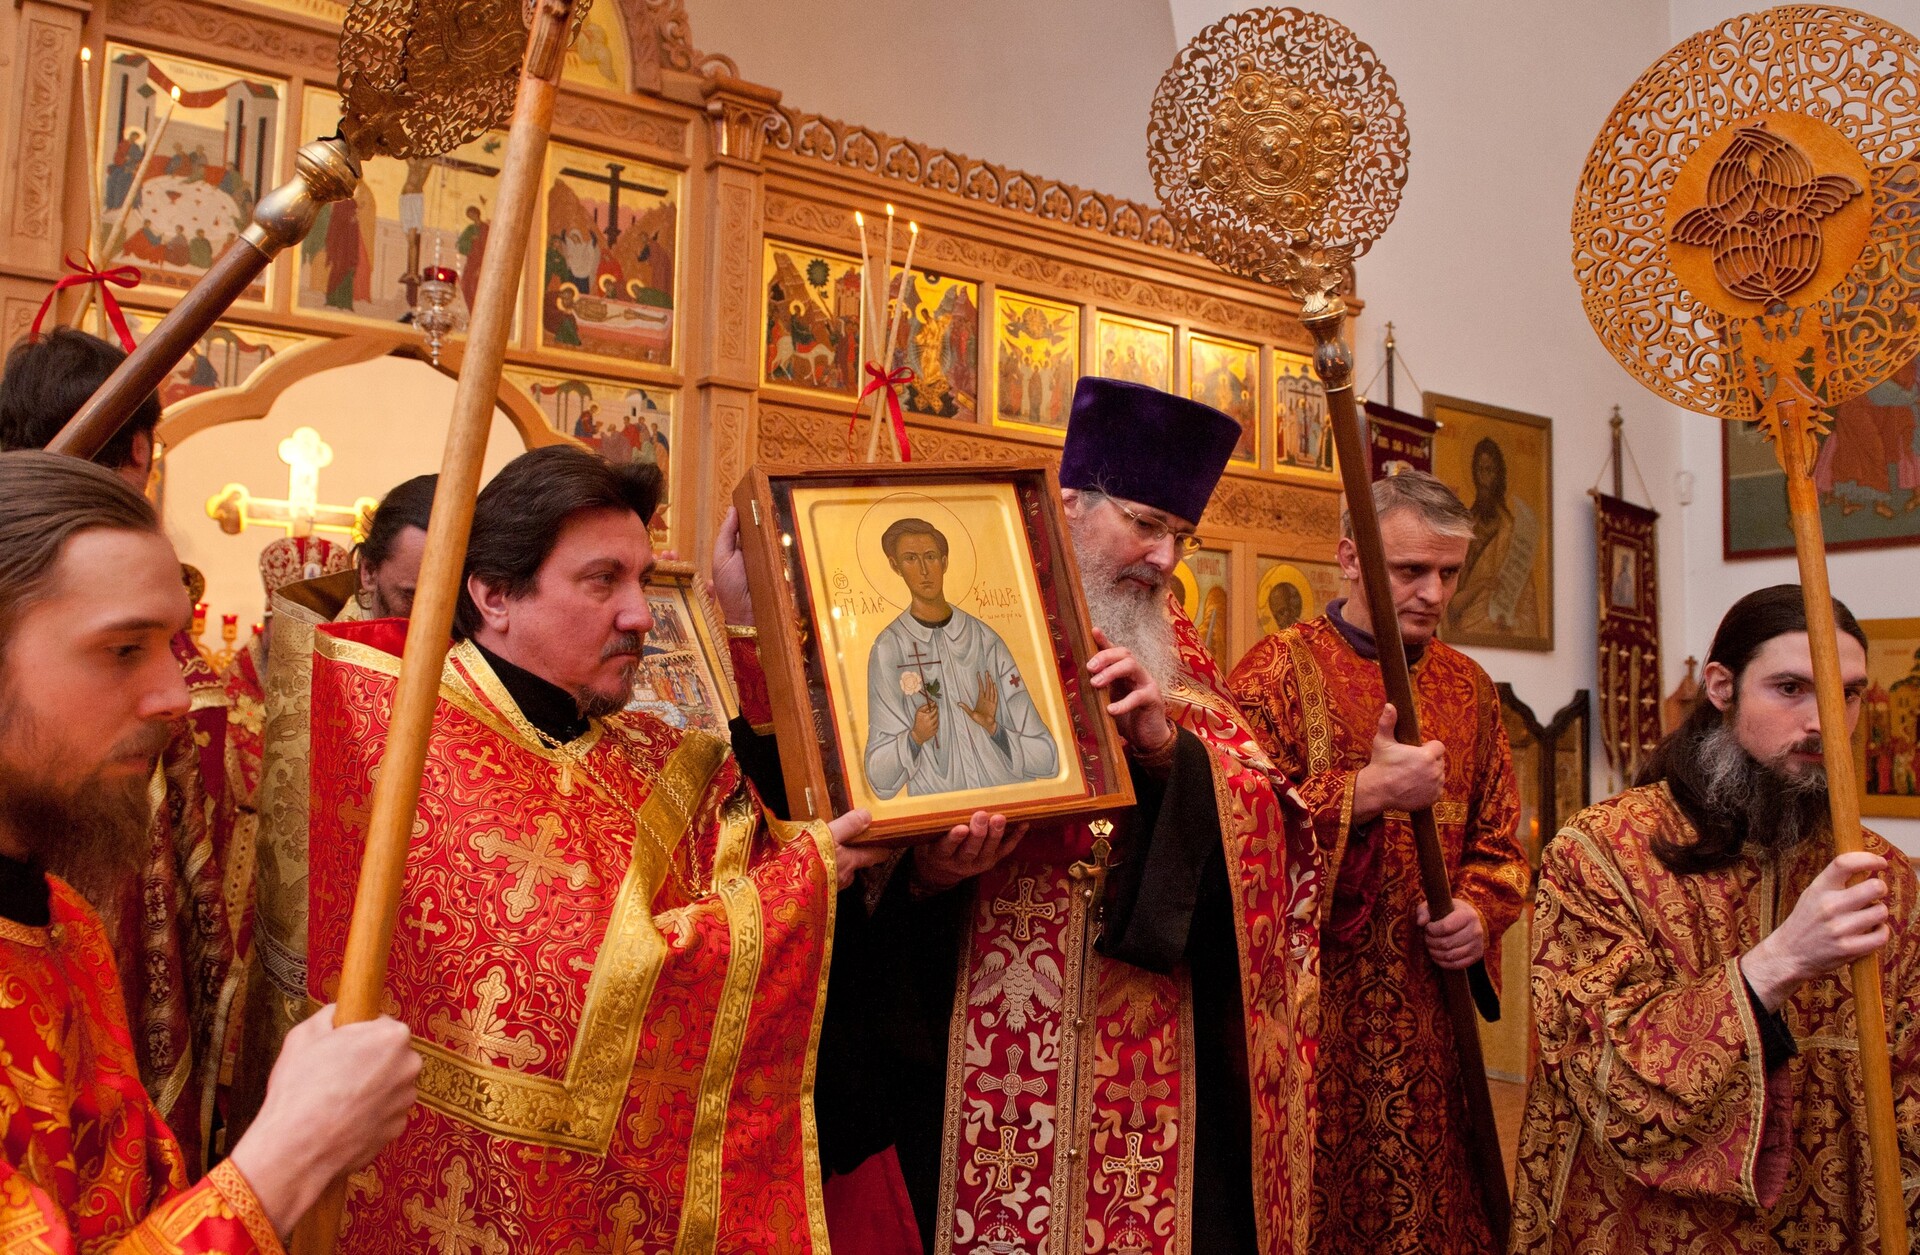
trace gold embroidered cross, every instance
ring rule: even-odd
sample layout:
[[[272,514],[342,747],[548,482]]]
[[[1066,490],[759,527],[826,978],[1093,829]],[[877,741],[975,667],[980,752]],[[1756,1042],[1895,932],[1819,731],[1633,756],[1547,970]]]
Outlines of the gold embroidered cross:
[[[529,1028],[510,1034],[498,1009],[508,1001],[511,994],[504,967],[495,966],[473,987],[478,1003],[461,1011],[457,1022],[438,1010],[428,1017],[428,1026],[450,1049],[477,1062],[490,1063],[494,1057],[505,1059],[512,1067],[525,1068],[545,1058],[546,1052]]]
[[[629,1084],[631,1114],[627,1117],[627,1124],[637,1142],[649,1142],[662,1130],[662,1114],[672,1094],[690,1092],[698,1079],[685,1070],[685,1062],[677,1045],[684,1032],[677,1009],[668,1008],[662,1015],[655,1030],[653,1047],[638,1054]]]
[[[553,881],[563,881],[572,889],[581,890],[594,880],[594,872],[590,864],[570,862],[559,854],[557,847],[563,834],[559,819],[551,814],[543,814],[536,820],[534,833],[529,843],[522,844],[502,829],[490,829],[474,841],[474,848],[487,858],[504,858],[517,876],[516,883],[502,895],[508,921],[515,924],[521,923],[536,905],[538,889]]]
[[[435,1255],[508,1255],[509,1245],[492,1228],[477,1221],[475,1208],[468,1201],[473,1182],[464,1160],[454,1159],[442,1172],[441,1179],[447,1188],[445,1194],[430,1208],[418,1197],[407,1198],[402,1213],[412,1225],[429,1231],[428,1249]]]
[[[478,751],[462,746],[454,748],[454,756],[470,765],[480,774],[504,774],[504,768],[496,758],[493,744],[482,744]]]
[[[1012,1172],[1015,1167],[1032,1169],[1038,1162],[1037,1152],[1020,1153],[1015,1150],[1012,1143],[1016,1135],[1013,1129],[1001,1127],[996,1130],[999,1136],[999,1148],[993,1152],[977,1147],[972,1154],[972,1164],[990,1168],[990,1188],[997,1191],[1006,1191],[1012,1189]]]
[[[1004,1100],[1000,1118],[1005,1122],[1011,1123],[1017,1115],[1016,1098],[1023,1094],[1039,1096],[1047,1091],[1047,1083],[1037,1078],[1024,1078],[1018,1075],[1024,1052],[1023,1047],[1015,1045],[1007,1047],[1007,1073],[999,1077],[985,1076],[979,1082],[985,1091],[1003,1094]]]
[[[1137,1197],[1140,1192],[1138,1177],[1142,1172],[1158,1172],[1165,1162],[1161,1156],[1141,1157],[1140,1152],[1143,1135],[1139,1133],[1127,1133],[1127,1153],[1125,1157],[1103,1157],[1102,1171],[1109,1174],[1119,1173],[1126,1177],[1124,1197]]]
[[[1145,1081],[1146,1055],[1144,1051],[1134,1053],[1132,1058],[1134,1077],[1130,1084],[1123,1087],[1118,1081],[1108,1082],[1104,1097],[1109,1102],[1130,1102],[1133,1109],[1128,1118],[1129,1125],[1139,1128],[1145,1121],[1144,1103],[1150,1098],[1164,1100],[1170,1095],[1170,1087],[1164,1079],[1149,1084]]]
[[[270,525],[283,528],[289,536],[304,537],[321,530],[350,536],[355,542],[365,538],[378,502],[373,497],[358,497],[351,506],[328,505],[318,502],[318,472],[332,462],[333,450],[312,427],[300,427],[279,444],[279,456],[289,467],[288,496],[284,499],[256,498],[241,484],[229,483],[207,501],[206,510],[226,534],[240,534],[248,525]]]
[[[1058,904],[1036,900],[1034,896],[1038,888],[1037,880],[1025,876],[1017,883],[1017,893],[1014,899],[997,898],[990,907],[995,917],[1014,917],[1014,937],[1016,941],[1025,942],[1031,939],[1033,918],[1039,918],[1051,922],[1056,918]]]

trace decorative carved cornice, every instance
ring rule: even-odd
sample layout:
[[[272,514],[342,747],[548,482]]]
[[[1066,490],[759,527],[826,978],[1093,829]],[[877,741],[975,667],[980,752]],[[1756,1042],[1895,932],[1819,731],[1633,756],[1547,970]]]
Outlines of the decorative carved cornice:
[[[933,228],[923,228],[916,258],[932,270],[944,272],[951,268],[1004,282],[1025,282],[1130,312],[1185,319],[1219,331],[1236,333],[1311,352],[1312,340],[1294,317],[1274,308],[1233,300],[1213,292],[1152,281],[1131,273],[1080,265],[1040,254],[955,237]],[[853,241],[856,237],[849,210],[769,190],[766,197],[765,220],[826,241]]]
[[[258,18],[223,9],[172,0],[108,0],[107,21],[115,38],[133,35],[137,30],[289,64],[311,72],[322,81],[332,81],[337,69],[338,36],[273,21],[269,15]]]
[[[684,154],[687,146],[687,126],[681,121],[629,108],[620,107],[570,94],[563,89],[557,96],[555,110],[555,126],[586,133],[597,139],[622,140],[676,154]]]
[[[1210,527],[1250,530],[1301,538],[1325,538],[1339,535],[1339,494],[1334,491],[1313,489],[1273,481],[1242,479],[1229,476],[1223,478],[1213,493],[1200,525],[1203,531]]]
[[[1169,219],[1158,208],[1013,169],[868,128],[782,107],[769,122],[768,140],[774,149],[817,161],[896,180],[934,192],[962,197],[1013,212],[1175,251],[1191,252]]]
[[[713,129],[713,149],[717,153],[749,163],[759,163],[771,119],[776,115],[780,93],[776,90],[745,82],[722,71],[709,77],[701,88]]]

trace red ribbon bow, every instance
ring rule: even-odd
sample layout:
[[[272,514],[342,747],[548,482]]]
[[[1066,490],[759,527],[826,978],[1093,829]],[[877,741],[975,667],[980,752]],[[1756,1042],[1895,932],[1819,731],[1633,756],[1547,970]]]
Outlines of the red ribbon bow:
[[[138,285],[143,277],[141,270],[135,266],[125,265],[104,270],[96,268],[89,254],[68,254],[64,261],[68,269],[74,272],[59,279],[43,301],[31,325],[28,338],[30,342],[38,339],[44,319],[57,295],[66,288],[93,283],[100,284],[100,299],[108,319],[126,352],[131,353],[136,346],[121,308],[111,290],[112,285],[130,289]]]
[[[876,363],[868,362],[863,367],[870,380],[858,397],[849,425],[849,435],[853,435],[864,401],[877,391],[883,390],[889,408],[894,431],[903,462],[911,460],[910,446],[898,393],[899,388],[913,382],[916,376],[912,369],[904,366],[884,373]]]

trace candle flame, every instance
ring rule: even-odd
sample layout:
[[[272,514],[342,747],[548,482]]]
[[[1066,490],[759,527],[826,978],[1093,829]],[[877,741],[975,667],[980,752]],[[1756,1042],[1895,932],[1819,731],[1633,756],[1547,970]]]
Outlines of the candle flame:
[[[83,64],[90,63],[91,59],[91,51],[90,47],[82,47],[80,50],[80,58]]]
[[[886,207],[886,212],[890,218],[894,216],[895,212],[895,208],[893,204],[887,202]]]
[[[855,215],[856,225],[861,228],[864,228],[864,216],[860,211],[856,211]]]
[[[181,97],[181,89],[176,85],[170,89],[170,95],[173,102],[177,104]]]
[[[919,228],[916,222],[909,221],[909,230],[913,235],[917,236]]]

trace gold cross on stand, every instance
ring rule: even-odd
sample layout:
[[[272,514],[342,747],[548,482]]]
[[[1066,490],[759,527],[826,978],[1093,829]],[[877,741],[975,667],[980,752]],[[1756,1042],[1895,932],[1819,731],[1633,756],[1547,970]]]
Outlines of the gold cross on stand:
[[[1108,1174],[1119,1173],[1126,1177],[1124,1192],[1125,1197],[1137,1197],[1140,1192],[1138,1177],[1143,1172],[1157,1172],[1163,1167],[1164,1159],[1160,1156],[1141,1157],[1140,1152],[1143,1136],[1139,1133],[1127,1133],[1127,1154],[1123,1157],[1108,1156],[1103,1159],[1102,1170]]]
[[[281,527],[291,537],[306,537],[319,530],[348,536],[355,544],[364,539],[378,503],[373,497],[359,497],[349,506],[320,504],[318,490],[319,471],[333,461],[333,451],[314,428],[301,426],[279,444],[279,456],[289,467],[287,498],[279,499],[256,497],[240,483],[229,483],[207,500],[206,510],[226,534],[239,535],[250,525]]]

